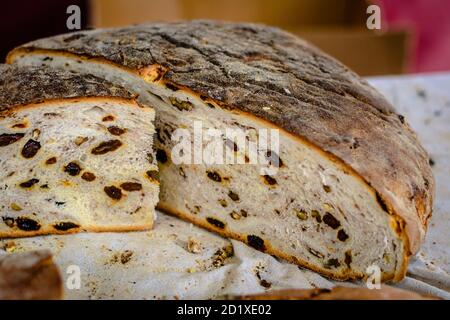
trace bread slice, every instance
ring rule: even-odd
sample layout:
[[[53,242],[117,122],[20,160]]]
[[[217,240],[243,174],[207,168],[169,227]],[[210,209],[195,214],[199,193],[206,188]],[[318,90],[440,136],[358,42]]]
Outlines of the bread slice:
[[[0,300],[51,300],[62,299],[63,295],[63,291],[62,278],[58,268],[53,261],[51,252],[47,250],[37,250],[22,253],[4,254],[0,254]]]
[[[253,247],[309,268],[336,279],[357,279],[366,277],[378,266],[382,280],[399,280],[404,277],[409,256],[417,251],[423,239],[432,208],[434,182],[426,153],[407,123],[380,94],[343,65],[293,35],[261,25],[224,23],[208,21],[161,23],[122,28],[81,32],[39,40],[13,50],[8,56],[8,62],[23,65],[49,65],[82,73],[91,73],[125,87],[139,95],[139,99],[155,107],[157,138],[155,142],[160,165],[161,185],[159,208],[223,235],[244,241]],[[176,143],[171,137],[176,129],[186,129],[192,136],[195,121],[200,121],[203,127],[223,130],[239,128],[246,132],[245,143],[258,140],[262,129],[277,129],[279,134],[279,150],[263,150],[259,152],[281,165],[274,175],[262,174],[261,166],[249,163],[230,165],[214,165],[203,161],[180,165],[171,156]],[[251,160],[246,148],[233,141],[225,141],[224,147],[242,158]]]
[[[154,208],[158,200],[159,184],[157,180],[157,167],[152,148],[154,110],[150,107],[139,104],[129,92],[102,79],[87,75],[81,76],[69,71],[45,68],[23,68],[1,65],[0,73],[0,237],[18,237],[42,234],[69,233],[85,230],[94,231],[125,231],[150,229],[155,218]]]

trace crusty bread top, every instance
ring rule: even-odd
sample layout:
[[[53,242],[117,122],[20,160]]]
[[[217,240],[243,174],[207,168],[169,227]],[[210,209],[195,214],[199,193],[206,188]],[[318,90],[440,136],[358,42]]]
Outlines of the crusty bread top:
[[[133,96],[130,92],[103,79],[90,75],[81,75],[69,71],[43,67],[18,67],[6,65],[0,65],[0,113],[8,110],[12,107],[25,104],[38,103],[47,100],[87,97],[115,97],[127,99],[131,99]]]
[[[269,121],[321,148],[342,161],[358,173],[377,193],[377,198],[385,209],[403,219],[397,228],[402,235],[406,233],[409,239],[409,250],[415,253],[424,237],[428,219],[431,215],[434,190],[434,181],[426,152],[422,147],[403,116],[397,114],[385,98],[349,69],[299,38],[275,28],[252,24],[238,24],[208,21],[158,23],[120,28],[73,33],[35,41],[18,48],[9,54],[8,61],[12,63],[17,56],[39,50],[68,53],[105,60],[142,74],[147,67],[154,65],[162,66],[163,74],[154,81],[170,82],[191,90],[203,97],[213,99],[222,107],[244,111]]]
[[[5,254],[0,254],[0,300],[39,299],[61,299],[63,295],[62,279],[58,267],[53,263],[51,251],[46,250],[40,250],[21,253]]]

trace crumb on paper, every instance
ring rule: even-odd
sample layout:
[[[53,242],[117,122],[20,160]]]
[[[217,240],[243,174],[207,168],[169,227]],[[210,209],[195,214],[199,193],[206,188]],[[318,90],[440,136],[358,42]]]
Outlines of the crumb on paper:
[[[194,238],[193,237],[189,237],[187,245],[187,248],[190,253],[192,253],[196,254],[201,252],[202,250],[202,248],[201,243]]]
[[[133,253],[133,252],[129,250],[125,250],[125,251],[117,253],[115,253],[112,257],[110,261],[111,264],[120,263],[125,265],[126,264],[132,259]]]
[[[121,255],[120,260],[122,264],[124,264],[128,263],[131,259],[133,255],[133,252],[129,250],[124,251]]]
[[[187,271],[189,273],[195,273],[196,272],[196,268],[192,267],[190,268],[188,268]]]
[[[5,243],[3,247],[4,250],[9,253],[15,252],[16,248],[16,243],[13,241],[9,241]]]
[[[259,281],[259,283],[262,287],[266,289],[270,289],[272,287],[272,283],[268,281],[261,276],[261,273],[265,271],[265,266],[261,265],[263,264],[259,264],[252,270]]]

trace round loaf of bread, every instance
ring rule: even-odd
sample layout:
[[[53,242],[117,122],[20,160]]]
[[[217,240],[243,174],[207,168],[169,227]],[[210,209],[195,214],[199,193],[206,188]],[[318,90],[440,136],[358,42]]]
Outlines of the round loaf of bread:
[[[348,68],[296,36],[274,28],[252,24],[239,24],[208,21],[158,23],[120,28],[78,32],[35,41],[13,50],[8,57],[8,62],[23,65],[47,65],[95,75],[120,85],[139,95],[139,99],[155,108],[157,137],[155,142],[162,180],[159,208],[226,236],[241,240],[256,248],[338,279],[357,279],[366,277],[373,270],[380,270],[382,280],[399,280],[404,277],[409,256],[417,251],[423,239],[432,210],[434,182],[426,153],[406,120],[375,90]],[[171,136],[179,127],[192,131],[195,121],[201,121],[203,126],[220,130],[241,129],[247,132],[246,141],[256,141],[263,129],[276,129],[279,133],[279,151],[267,150],[266,155],[281,165],[275,175],[262,175],[258,165],[244,164],[225,165],[201,163],[180,164],[172,159],[175,144]],[[248,159],[246,148],[235,142],[228,145],[237,156]]]

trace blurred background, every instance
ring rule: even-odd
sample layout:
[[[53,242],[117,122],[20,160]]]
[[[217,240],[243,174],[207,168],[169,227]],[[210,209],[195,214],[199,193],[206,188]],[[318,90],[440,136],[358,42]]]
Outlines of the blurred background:
[[[280,27],[296,34],[311,42],[347,65],[358,73],[365,76],[371,75],[394,74],[443,71],[450,70],[450,0],[225,0],[41,0],[29,1],[18,0],[2,2],[1,7],[0,29],[2,34],[0,44],[0,57],[3,61],[7,51],[20,44],[41,37],[68,32],[66,21],[69,16],[66,12],[68,6],[76,3],[81,9],[81,29],[116,26],[153,21],[170,21],[182,19],[198,19],[202,18],[235,21],[258,22]],[[366,26],[366,21],[370,14],[366,13],[367,7],[372,4],[377,4],[381,9],[381,30],[369,30]]]

